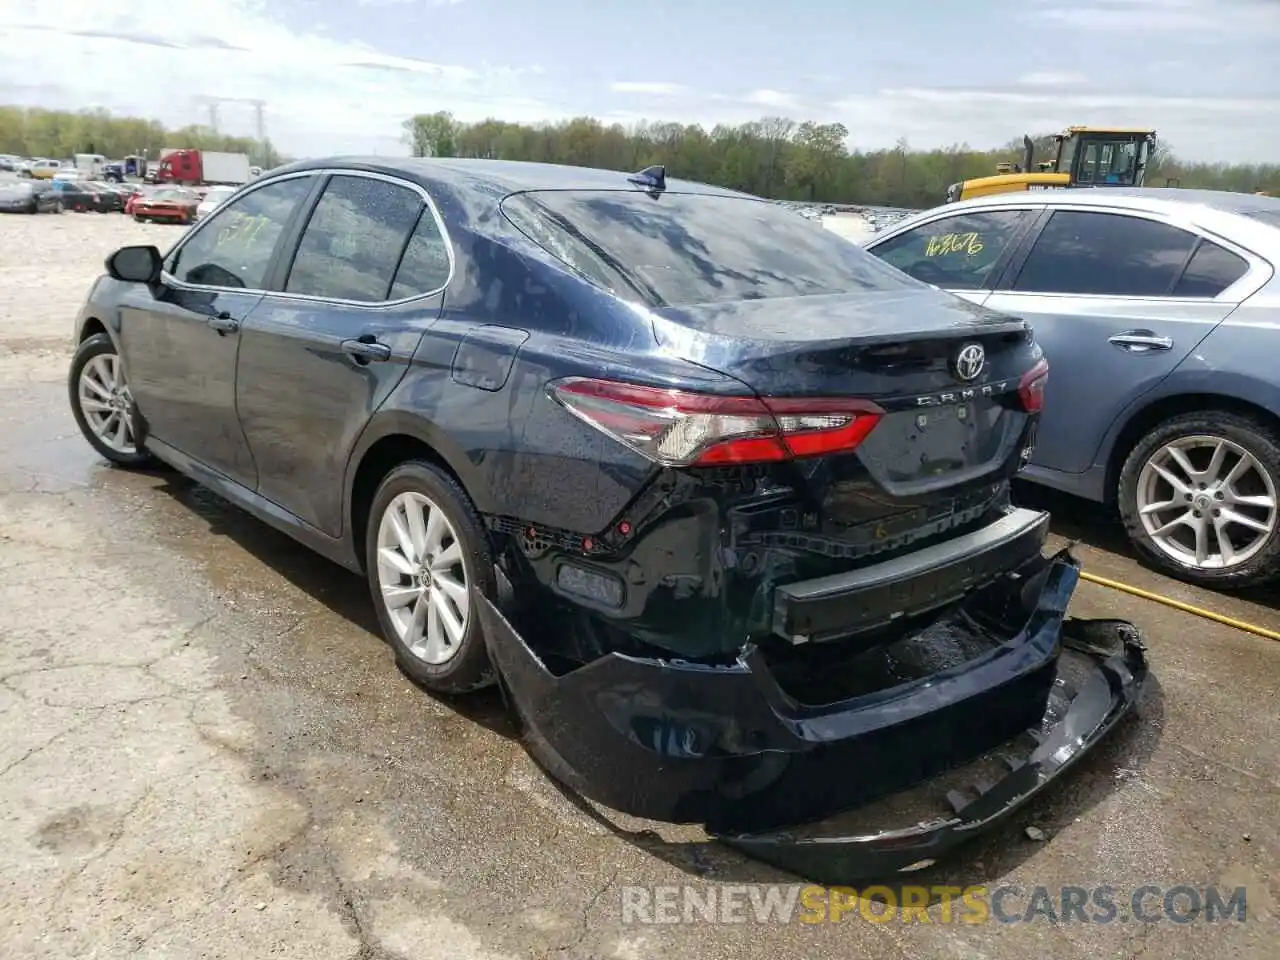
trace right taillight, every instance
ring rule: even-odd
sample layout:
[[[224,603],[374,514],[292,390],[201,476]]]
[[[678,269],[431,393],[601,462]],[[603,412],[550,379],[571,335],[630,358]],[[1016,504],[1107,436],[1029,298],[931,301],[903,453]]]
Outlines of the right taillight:
[[[1041,411],[1043,406],[1043,397],[1049,371],[1049,366],[1046,360],[1042,358],[1032,369],[1028,371],[1020,378],[1018,390],[1018,394],[1023,407],[1027,412],[1036,413]]]
[[[707,466],[766,462],[854,451],[876,425],[884,412],[877,405],[859,399],[726,397],[589,378],[570,378],[551,384],[549,393],[570,413],[651,460],[669,466]]]

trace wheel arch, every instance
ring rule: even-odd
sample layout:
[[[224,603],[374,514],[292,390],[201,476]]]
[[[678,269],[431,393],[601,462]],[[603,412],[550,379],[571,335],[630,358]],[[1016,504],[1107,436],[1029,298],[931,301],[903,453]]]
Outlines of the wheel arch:
[[[100,334],[107,334],[110,338],[111,334],[106,325],[101,320],[94,316],[88,316],[81,324],[76,340],[77,346],[93,336]]]
[[[1163,421],[1182,414],[1221,411],[1250,416],[1267,424],[1280,433],[1280,415],[1260,403],[1227,393],[1205,392],[1194,392],[1163,396],[1134,411],[1117,433],[1106,461],[1105,502],[1113,505],[1117,502],[1120,476],[1126,459],[1142,437]]]
[[[424,418],[398,411],[389,411],[377,417],[367,426],[349,460],[344,492],[345,535],[362,568],[365,560],[363,544],[373,497],[382,479],[399,464],[412,460],[425,460],[444,470],[462,487],[482,517],[490,511],[487,493],[465,451]]]

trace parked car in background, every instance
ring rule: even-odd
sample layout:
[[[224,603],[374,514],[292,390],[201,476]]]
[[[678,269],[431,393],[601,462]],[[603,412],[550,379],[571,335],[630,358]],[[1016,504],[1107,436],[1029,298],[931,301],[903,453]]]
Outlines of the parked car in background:
[[[61,201],[64,209],[80,212],[105,212],[104,202],[99,192],[87,182],[76,180],[55,179],[49,183],[49,189],[56,194]]]
[[[97,453],[123,466],[160,458],[366,579],[381,628],[404,672],[434,690],[463,693],[501,679],[546,769],[596,800],[629,813],[757,831],[731,840],[776,863],[817,856],[897,871],[996,822],[1093,745],[1132,704],[1146,670],[1137,629],[1109,624],[1087,653],[1062,619],[1079,571],[1069,553],[1044,557],[1048,514],[1009,505],[1009,481],[1026,461],[1047,369],[1027,324],[952,298],[885,265],[859,247],[769,201],[664,176],[526,163],[370,158],[303,161],[257,179],[184,234],[168,253],[140,245],[116,251],[80,313],[69,385],[74,418]],[[918,808],[903,806],[901,832],[812,845],[769,831],[893,792],[1009,742],[1018,759],[978,802],[922,824]]]
[[[35,214],[45,212],[62,213],[62,204],[56,192],[50,189],[46,182],[21,180],[14,182],[0,183],[0,212],[9,212]]]
[[[194,222],[199,199],[189,191],[178,188],[162,188],[144,193],[134,198],[130,208],[133,218],[140,222],[147,221],[186,224]]]
[[[28,165],[28,171],[31,177],[38,179],[52,179],[63,167],[59,161],[42,158],[33,158]]]
[[[235,193],[237,188],[226,186],[215,186],[209,188],[201,199],[196,209],[196,220],[202,219],[210,214],[223,202]]]
[[[124,214],[132,216],[134,211],[134,207],[138,200],[155,192],[156,188],[143,184],[126,184],[121,185],[125,188],[124,210]]]
[[[913,277],[1032,324],[1053,369],[1034,455],[1024,475],[1036,482],[1118,507],[1134,546],[1146,559],[1175,577],[1204,586],[1226,588],[1272,581],[1280,574],[1280,369],[1276,361],[1280,318],[1280,199],[1212,191],[1108,188],[996,196],[952,204],[911,217],[867,242],[870,251]]]
[[[125,201],[132,192],[121,185],[104,181],[88,181],[83,185],[97,194],[98,200],[98,211],[103,212],[123,212]]]

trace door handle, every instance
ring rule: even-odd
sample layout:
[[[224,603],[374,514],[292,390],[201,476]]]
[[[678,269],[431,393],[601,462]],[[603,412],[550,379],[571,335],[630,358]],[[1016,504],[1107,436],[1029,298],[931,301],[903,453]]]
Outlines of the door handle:
[[[1155,350],[1170,350],[1173,346],[1173,341],[1170,337],[1158,336],[1148,331],[1129,331],[1124,333],[1115,335],[1109,338],[1110,343],[1130,352],[1143,353]]]
[[[239,321],[225,311],[208,318],[207,325],[214,330],[221,336],[236,332],[239,328]]]
[[[375,341],[371,335],[366,335],[358,339],[348,339],[341,342],[342,349],[358,363],[363,364],[373,361],[385,361],[391,358],[391,349],[388,345]]]

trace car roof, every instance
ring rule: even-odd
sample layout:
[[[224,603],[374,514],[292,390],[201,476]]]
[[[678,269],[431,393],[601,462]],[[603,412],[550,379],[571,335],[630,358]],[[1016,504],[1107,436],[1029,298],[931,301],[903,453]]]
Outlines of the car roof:
[[[474,192],[490,195],[496,191],[511,193],[531,190],[582,189],[614,190],[641,189],[627,180],[631,174],[621,171],[536,162],[456,158],[400,158],[356,156],[341,156],[306,160],[270,170],[269,177],[315,169],[348,169],[382,173],[414,181],[424,186],[442,184],[461,192]],[[760,199],[747,194],[701,183],[667,177],[666,188],[671,191],[692,191],[731,197]]]
[[[1280,212],[1280,198],[1251,194],[1198,189],[1157,188],[1094,187],[1065,190],[1030,191],[995,194],[947,204],[949,208],[960,209],[1029,202],[1047,206],[1078,205],[1095,205],[1129,207],[1138,210],[1157,210],[1171,212],[1193,206],[1231,213],[1248,213],[1258,211]]]

